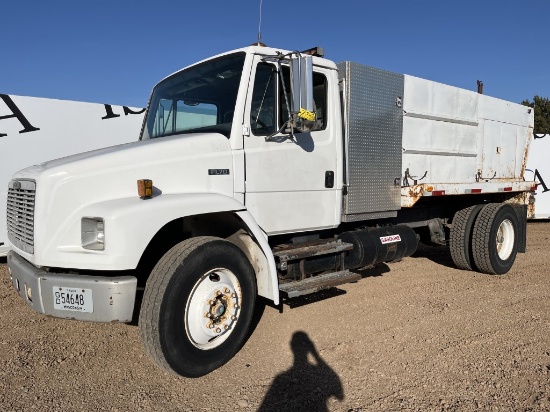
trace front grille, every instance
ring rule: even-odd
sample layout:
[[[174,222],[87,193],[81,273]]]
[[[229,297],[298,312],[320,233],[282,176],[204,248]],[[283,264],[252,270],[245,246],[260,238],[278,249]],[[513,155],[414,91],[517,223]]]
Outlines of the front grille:
[[[9,183],[7,201],[7,224],[8,238],[13,245],[25,252],[34,254],[34,213],[36,185],[34,181],[18,180],[14,180]]]

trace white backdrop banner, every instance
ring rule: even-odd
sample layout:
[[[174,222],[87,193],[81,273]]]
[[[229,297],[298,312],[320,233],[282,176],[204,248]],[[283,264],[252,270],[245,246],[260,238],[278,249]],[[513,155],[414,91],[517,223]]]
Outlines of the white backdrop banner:
[[[525,177],[526,180],[533,180],[539,183],[537,189],[535,199],[535,219],[546,219],[550,218],[550,147],[550,134],[543,135],[541,134],[535,134],[534,139],[529,152]]]

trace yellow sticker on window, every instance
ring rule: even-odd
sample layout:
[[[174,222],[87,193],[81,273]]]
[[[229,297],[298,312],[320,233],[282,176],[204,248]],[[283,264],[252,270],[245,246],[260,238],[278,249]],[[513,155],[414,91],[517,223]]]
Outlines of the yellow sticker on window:
[[[299,117],[309,121],[314,121],[316,116],[314,112],[309,111],[302,108],[301,108],[298,114]]]

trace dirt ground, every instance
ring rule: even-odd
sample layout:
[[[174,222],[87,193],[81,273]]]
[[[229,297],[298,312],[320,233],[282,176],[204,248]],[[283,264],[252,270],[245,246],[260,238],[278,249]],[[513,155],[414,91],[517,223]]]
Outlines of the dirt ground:
[[[11,287],[4,259],[0,265],[0,411],[85,411],[94,410],[117,411],[346,411],[351,412],[405,410],[430,411],[550,411],[550,222],[528,224],[528,253],[519,256],[510,273],[503,276],[493,276],[458,270],[453,267],[446,249],[422,247],[412,258],[366,271],[361,281],[283,306],[282,310],[266,305],[250,338],[240,352],[225,366],[202,378],[188,379],[173,376],[158,369],[146,358],[139,340],[137,326],[124,324],[97,324],[55,319],[36,314],[27,308]]]

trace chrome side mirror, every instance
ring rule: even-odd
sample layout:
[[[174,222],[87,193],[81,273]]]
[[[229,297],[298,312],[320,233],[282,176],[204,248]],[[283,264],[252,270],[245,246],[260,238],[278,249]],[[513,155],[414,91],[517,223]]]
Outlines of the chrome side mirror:
[[[302,132],[309,132],[314,128],[316,116],[315,112],[313,96],[313,83],[312,56],[308,55],[299,55],[290,59],[291,89],[292,98],[291,107],[291,126]]]

